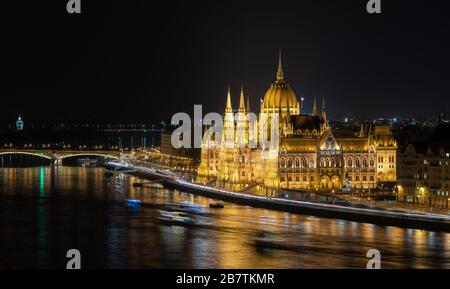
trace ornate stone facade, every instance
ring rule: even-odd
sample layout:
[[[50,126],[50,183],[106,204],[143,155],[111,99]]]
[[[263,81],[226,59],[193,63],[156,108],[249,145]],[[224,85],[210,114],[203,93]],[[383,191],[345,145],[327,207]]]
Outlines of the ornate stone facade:
[[[280,56],[276,80],[270,87],[261,103],[260,112],[256,126],[260,129],[261,119],[278,117],[280,140],[276,147],[264,148],[250,148],[249,141],[253,136],[250,132],[251,123],[248,118],[249,106],[245,106],[243,88],[241,91],[239,109],[234,113],[232,108],[230,90],[227,96],[227,105],[224,116],[223,145],[219,146],[212,141],[208,143],[203,143],[201,161],[198,171],[198,180],[204,182],[215,182],[219,185],[236,189],[243,189],[250,184],[262,184],[268,187],[281,188],[336,190],[341,188],[345,180],[354,188],[375,188],[381,182],[396,182],[396,153],[397,145],[389,126],[379,126],[373,127],[361,126],[360,132],[347,138],[335,138],[327,119],[327,113],[324,99],[320,116],[317,111],[316,98],[311,114],[302,114],[301,104],[293,91],[285,81]],[[238,140],[238,131],[245,131],[244,140]],[[243,142],[244,146],[239,148],[235,145]],[[226,138],[227,134],[235,137]],[[267,158],[267,153],[273,156]]]

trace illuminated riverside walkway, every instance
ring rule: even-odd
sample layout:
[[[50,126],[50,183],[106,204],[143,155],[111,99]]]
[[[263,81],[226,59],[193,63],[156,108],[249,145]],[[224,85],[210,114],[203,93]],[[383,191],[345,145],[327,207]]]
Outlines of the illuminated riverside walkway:
[[[380,208],[367,206],[363,208],[359,207],[345,206],[312,202],[301,201],[275,197],[271,198],[249,194],[236,192],[192,182],[187,181],[180,178],[175,174],[170,172],[142,166],[135,165],[128,163],[107,162],[109,165],[129,170],[133,170],[143,177],[156,178],[161,179],[166,186],[171,187],[195,194],[202,195],[208,197],[240,204],[295,213],[325,217],[343,219],[353,221],[365,222],[388,226],[396,226],[429,230],[450,232],[450,216],[446,215],[427,213],[419,213],[395,210],[391,210]]]

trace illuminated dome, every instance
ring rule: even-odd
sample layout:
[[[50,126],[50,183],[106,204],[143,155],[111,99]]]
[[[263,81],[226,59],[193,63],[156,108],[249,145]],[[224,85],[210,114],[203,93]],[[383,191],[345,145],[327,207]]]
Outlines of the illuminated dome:
[[[278,81],[273,83],[266,93],[264,98],[264,102],[263,107],[266,108],[297,108],[298,106],[298,102],[295,94],[293,90],[289,86],[286,82],[282,81]]]
[[[262,106],[262,110],[265,112],[272,112],[274,108],[277,112],[281,108],[282,111],[285,112],[289,109],[290,114],[296,115],[300,114],[300,105],[294,92],[290,87],[284,80],[284,74],[282,69],[281,58],[281,54],[280,52],[279,60],[279,64],[277,74],[277,78],[276,82],[272,84],[266,93],[264,99]]]

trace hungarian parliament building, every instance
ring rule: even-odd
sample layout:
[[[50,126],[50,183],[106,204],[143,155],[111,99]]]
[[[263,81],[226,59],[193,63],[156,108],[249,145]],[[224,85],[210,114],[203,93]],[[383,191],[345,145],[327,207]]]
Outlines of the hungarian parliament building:
[[[203,142],[201,152],[201,161],[198,170],[198,181],[212,183],[222,187],[242,190],[251,185],[261,185],[272,188],[307,189],[336,190],[343,188],[365,189],[376,188],[383,182],[396,182],[396,156],[397,144],[389,126],[361,126],[360,131],[349,135],[335,137],[327,119],[327,113],[324,99],[319,112],[315,98],[311,114],[302,114],[301,102],[299,102],[294,91],[285,80],[280,53],[275,83],[271,84],[262,101],[257,123],[261,121],[263,115],[277,117],[279,126],[279,141],[276,146],[270,148],[271,157],[264,156],[264,149],[258,145],[254,147],[250,145],[249,135],[251,123],[248,116],[250,111],[249,102],[245,103],[243,89],[241,88],[240,101],[238,110],[233,110],[230,93],[228,89],[226,109],[224,114],[223,135],[230,131],[237,137],[236,130],[245,131],[245,145],[220,145]],[[234,144],[239,142],[235,139]]]

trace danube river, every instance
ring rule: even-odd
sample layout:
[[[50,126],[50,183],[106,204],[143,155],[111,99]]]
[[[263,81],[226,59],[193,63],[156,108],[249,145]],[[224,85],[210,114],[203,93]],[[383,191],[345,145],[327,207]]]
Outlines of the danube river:
[[[450,234],[383,226],[339,220],[300,215],[254,208],[226,203],[224,209],[215,209],[207,207],[214,200],[177,191],[169,190],[155,184],[149,184],[136,188],[132,185],[137,179],[131,176],[106,177],[102,168],[62,167],[0,168],[0,268],[66,268],[66,251],[75,248],[81,252],[81,268],[365,268],[368,259],[365,255],[369,249],[378,249],[381,253],[381,268],[450,268]],[[199,226],[183,227],[162,225],[158,221],[158,209],[163,209],[165,204],[187,202],[203,206],[192,217]],[[256,235],[262,231],[270,232],[292,246],[283,250],[256,248],[253,242]],[[139,207],[128,206],[123,200],[127,198],[141,199],[143,204]]]

